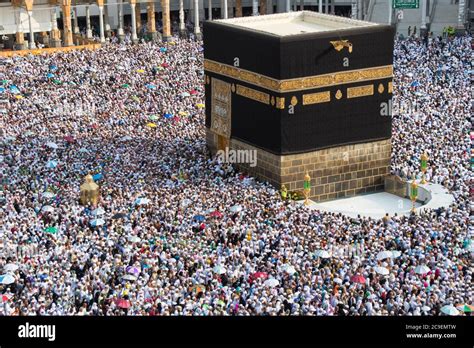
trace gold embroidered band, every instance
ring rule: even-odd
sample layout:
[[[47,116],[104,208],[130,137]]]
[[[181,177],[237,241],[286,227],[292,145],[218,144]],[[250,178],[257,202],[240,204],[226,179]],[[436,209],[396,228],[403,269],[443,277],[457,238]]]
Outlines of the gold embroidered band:
[[[204,62],[204,68],[206,72],[210,72],[222,75],[261,87],[279,93],[326,87],[343,84],[354,83],[389,78],[393,77],[393,65],[382,66],[356,70],[332,73],[286,80],[279,80],[236,67],[206,59]]]

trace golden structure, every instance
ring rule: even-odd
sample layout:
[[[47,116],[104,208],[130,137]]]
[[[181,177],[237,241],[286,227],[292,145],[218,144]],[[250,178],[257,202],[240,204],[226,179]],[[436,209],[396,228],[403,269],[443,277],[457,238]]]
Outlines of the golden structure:
[[[89,174],[85,177],[85,181],[80,187],[80,201],[82,205],[86,205],[91,204],[94,206],[96,206],[98,202],[100,195],[100,190],[99,186],[95,183],[91,175]]]
[[[422,173],[422,179],[420,183],[422,184],[426,184],[427,182],[425,178],[425,174],[427,170],[427,165],[429,158],[425,151],[421,156],[421,161],[420,165]]]
[[[413,174],[412,178],[412,182],[410,185],[410,198],[412,202],[412,207],[411,212],[414,213],[415,213],[415,205],[418,195],[418,186],[415,179],[415,175]]]
[[[287,195],[288,191],[285,185],[282,185],[281,190],[281,197],[284,201],[285,200],[287,199]]]
[[[305,197],[305,201],[304,203],[306,206],[310,204],[309,201],[309,196],[311,192],[311,177],[310,177],[308,172],[307,171],[304,177],[304,187],[303,192]]]
[[[337,51],[341,51],[344,47],[347,47],[349,51],[349,53],[352,53],[353,49],[353,45],[347,40],[339,40],[337,41],[330,41],[331,43]]]

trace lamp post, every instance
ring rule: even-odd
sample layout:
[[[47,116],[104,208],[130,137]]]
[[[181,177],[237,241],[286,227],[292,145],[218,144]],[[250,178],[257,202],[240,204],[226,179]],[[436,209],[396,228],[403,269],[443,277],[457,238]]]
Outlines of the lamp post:
[[[306,206],[309,205],[309,197],[311,189],[311,179],[308,173],[307,171],[304,177],[304,190],[303,190],[305,198],[305,202],[304,203]]]
[[[281,198],[284,200],[288,199],[287,198],[287,189],[285,185],[282,185],[281,190]]]
[[[413,174],[412,178],[412,182],[410,186],[410,198],[412,202],[412,207],[411,212],[414,213],[415,213],[415,203],[418,196],[418,186],[415,179],[415,177]]]
[[[425,151],[421,156],[420,167],[420,168],[422,172],[422,179],[420,183],[422,184],[426,184],[427,182],[425,178],[425,174],[427,169],[427,163],[429,159],[429,158]]]

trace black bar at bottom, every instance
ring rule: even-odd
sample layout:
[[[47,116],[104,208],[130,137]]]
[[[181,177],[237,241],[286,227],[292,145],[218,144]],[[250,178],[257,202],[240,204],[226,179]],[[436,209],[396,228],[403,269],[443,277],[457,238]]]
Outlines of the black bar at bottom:
[[[388,346],[392,345],[429,346],[471,347],[472,333],[468,333],[468,329],[473,327],[473,317],[244,317],[127,317],[0,317],[0,348],[16,345],[26,346],[65,345],[130,345],[134,347],[157,344],[175,346],[180,344],[205,345],[224,345],[229,344],[246,345],[260,345],[279,344],[292,347],[302,344],[368,346],[366,345]],[[52,327],[38,327],[33,325],[54,325],[54,342],[52,338]],[[40,334],[47,337],[37,338],[31,337]]]

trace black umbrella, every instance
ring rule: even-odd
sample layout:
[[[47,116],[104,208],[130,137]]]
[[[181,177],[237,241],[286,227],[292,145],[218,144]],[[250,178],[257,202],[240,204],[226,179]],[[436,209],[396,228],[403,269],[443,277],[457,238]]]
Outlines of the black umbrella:
[[[126,214],[122,213],[117,213],[111,217],[113,218],[111,219],[120,219],[126,217]]]

